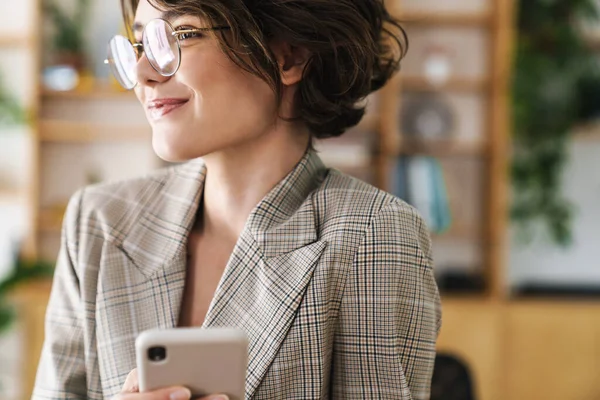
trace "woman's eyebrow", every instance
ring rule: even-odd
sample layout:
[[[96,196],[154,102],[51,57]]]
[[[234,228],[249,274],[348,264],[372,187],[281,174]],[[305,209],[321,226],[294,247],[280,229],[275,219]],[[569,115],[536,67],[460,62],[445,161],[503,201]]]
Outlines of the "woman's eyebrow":
[[[162,11],[160,18],[169,22],[171,22],[175,19],[182,16],[182,14],[176,11],[172,10]],[[138,21],[136,21],[132,26],[133,33],[134,32],[139,32],[143,31],[144,27],[144,24]]]

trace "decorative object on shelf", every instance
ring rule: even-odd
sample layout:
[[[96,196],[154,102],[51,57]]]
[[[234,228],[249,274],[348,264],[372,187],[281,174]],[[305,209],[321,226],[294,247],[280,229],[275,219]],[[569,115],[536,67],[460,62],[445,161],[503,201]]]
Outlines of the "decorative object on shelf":
[[[43,82],[47,89],[54,91],[67,91],[74,90],[79,85],[79,74],[74,67],[67,65],[58,65],[56,66],[50,66],[45,68],[43,74]]]
[[[16,257],[14,268],[7,277],[0,281],[0,334],[8,330],[16,318],[16,312],[7,299],[9,292],[22,284],[37,280],[47,280],[51,278],[54,272],[52,264],[37,260],[33,261],[24,260],[20,257]]]
[[[80,79],[85,78],[86,71],[84,30],[88,23],[90,0],[77,0],[73,14],[67,12],[53,0],[45,0],[44,9],[51,19],[55,30],[53,38],[54,64],[44,69],[44,83],[50,90],[72,90],[80,83]]]
[[[425,55],[423,61],[423,69],[426,79],[432,86],[437,87],[444,85],[450,78],[452,73],[451,56],[450,50],[445,47],[438,45],[431,45],[425,49]]]
[[[600,107],[600,93],[590,93],[590,88],[600,88],[600,78],[596,56],[589,49],[577,22],[583,20],[599,21],[599,14],[594,0],[530,0],[518,2],[519,12],[513,87],[513,118],[514,144],[512,165],[513,201],[511,215],[524,241],[534,238],[534,228],[539,221],[545,222],[552,241],[565,247],[572,242],[572,221],[575,209],[561,192],[561,174],[566,163],[568,144],[573,128],[585,119],[598,114]]]
[[[391,187],[394,194],[419,210],[431,232],[438,234],[446,232],[450,227],[452,221],[446,185],[444,180],[442,168],[438,160],[431,157],[401,157],[396,160],[396,167],[392,177]]]
[[[411,93],[410,96],[407,95],[402,107],[401,118],[401,128],[403,133],[414,138],[425,140],[441,140],[450,138],[454,127],[454,113],[449,104],[443,98],[443,97],[432,92],[424,92],[420,93]]]
[[[26,112],[16,99],[3,84],[0,77],[0,125],[17,125],[27,122],[27,117]]]

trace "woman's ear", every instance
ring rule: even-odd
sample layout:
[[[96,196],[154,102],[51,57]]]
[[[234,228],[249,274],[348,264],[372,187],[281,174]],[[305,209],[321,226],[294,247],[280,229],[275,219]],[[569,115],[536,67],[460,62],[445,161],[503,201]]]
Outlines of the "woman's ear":
[[[310,55],[309,51],[304,48],[292,46],[285,42],[280,41],[278,42],[271,43],[271,48],[274,53],[277,62],[279,66],[282,82],[285,86],[291,86],[301,81],[305,67],[309,61]]]

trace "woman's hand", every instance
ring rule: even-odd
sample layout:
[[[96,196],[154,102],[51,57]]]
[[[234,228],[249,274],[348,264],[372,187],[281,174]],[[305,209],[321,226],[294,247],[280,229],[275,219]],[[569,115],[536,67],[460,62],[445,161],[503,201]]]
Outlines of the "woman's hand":
[[[191,394],[190,390],[184,387],[175,387],[165,388],[149,392],[141,393],[139,391],[139,386],[138,382],[137,369],[133,369],[128,375],[122,390],[120,394],[113,398],[112,400],[191,400]],[[228,400],[228,397],[224,395],[209,395],[198,400]]]

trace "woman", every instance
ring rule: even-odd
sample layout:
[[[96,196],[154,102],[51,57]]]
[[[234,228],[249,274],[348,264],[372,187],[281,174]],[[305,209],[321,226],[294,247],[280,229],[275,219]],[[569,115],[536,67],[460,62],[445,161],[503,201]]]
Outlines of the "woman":
[[[123,0],[123,8],[135,45],[117,37],[111,42],[109,61],[118,79],[127,88],[134,88],[152,127],[153,147],[158,155],[168,161],[190,161],[136,180],[86,187],[73,196],[65,217],[62,245],[47,313],[46,337],[34,395],[36,399],[108,398],[131,399],[190,398],[185,388],[170,388],[152,393],[136,393],[134,340],[143,330],[179,326],[232,326],[245,330],[250,341],[245,397],[259,399],[392,399],[428,399],[440,315],[438,291],[433,277],[430,243],[426,227],[414,209],[392,196],[334,170],[326,169],[310,146],[314,139],[339,135],[359,122],[364,111],[359,102],[384,84],[397,69],[402,53],[403,35],[378,0]]]

